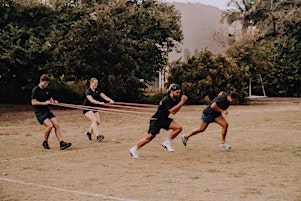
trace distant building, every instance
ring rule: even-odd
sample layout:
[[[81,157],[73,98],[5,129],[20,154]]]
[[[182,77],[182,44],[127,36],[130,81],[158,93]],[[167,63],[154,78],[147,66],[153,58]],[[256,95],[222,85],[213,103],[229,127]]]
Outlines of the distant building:
[[[181,13],[181,17],[182,27],[184,38],[183,43],[180,47],[180,54],[174,51],[169,54],[169,61],[171,62],[180,59],[184,61],[189,57],[198,53],[206,48],[214,53],[221,53],[228,44],[229,34],[234,35],[236,31],[236,27],[230,27],[226,24],[221,24],[220,21],[222,10],[212,6],[209,6],[197,3],[187,3],[173,2],[173,4],[177,10]],[[166,91],[165,84],[167,81],[168,73],[165,68],[165,72],[158,72],[158,76],[149,86],[149,91],[154,92],[159,92]]]

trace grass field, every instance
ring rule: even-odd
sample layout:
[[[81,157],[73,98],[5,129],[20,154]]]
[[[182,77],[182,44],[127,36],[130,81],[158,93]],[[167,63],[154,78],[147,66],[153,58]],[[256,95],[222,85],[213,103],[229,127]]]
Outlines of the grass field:
[[[8,108],[0,108],[0,200],[11,201],[33,201],[37,200],[50,201],[64,200],[115,201],[220,201],[301,201],[301,102],[299,98],[292,102],[274,102],[270,104],[254,104],[243,106],[232,106],[228,109],[230,113],[226,118],[230,125],[227,140],[232,147],[232,150],[224,150],[219,147],[221,127],[212,123],[205,132],[189,139],[187,148],[182,145],[180,135],[173,142],[174,153],[170,153],[161,147],[161,143],[167,138],[168,132],[163,130],[153,141],[138,151],[140,159],[132,159],[128,151],[138,140],[145,136],[148,128],[148,119],[153,112],[147,112],[143,115],[125,115],[105,113],[101,114],[101,131],[105,138],[103,142],[97,142],[93,135],[93,141],[89,141],[84,134],[90,123],[79,110],[53,110],[60,122],[65,140],[72,143],[72,148],[63,151],[59,150],[59,145],[53,132],[49,142],[51,149],[47,150],[42,149],[42,135],[44,127],[39,125],[33,116],[33,112],[25,110]],[[185,106],[180,112],[172,117],[183,126],[183,133],[187,133],[198,126],[200,113],[204,106]]]

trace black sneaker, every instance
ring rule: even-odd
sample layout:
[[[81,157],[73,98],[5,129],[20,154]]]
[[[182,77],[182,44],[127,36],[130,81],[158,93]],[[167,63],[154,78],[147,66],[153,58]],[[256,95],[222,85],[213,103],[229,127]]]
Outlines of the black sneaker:
[[[42,145],[44,149],[50,149],[50,148],[47,141],[44,141]]]
[[[86,133],[86,134],[89,140],[92,140],[92,134],[89,132]]]
[[[63,150],[71,146],[71,143],[67,143],[63,141],[61,141],[60,144],[60,150]]]
[[[97,139],[99,142],[103,140],[104,138],[104,136],[103,135],[99,135],[98,134]]]

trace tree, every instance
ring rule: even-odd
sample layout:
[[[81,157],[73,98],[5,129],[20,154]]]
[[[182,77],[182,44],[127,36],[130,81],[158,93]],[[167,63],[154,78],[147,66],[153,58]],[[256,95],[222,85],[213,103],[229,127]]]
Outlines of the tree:
[[[229,25],[233,24],[234,22],[238,21],[241,23],[242,27],[242,32],[243,34],[247,34],[248,30],[249,27],[253,27],[257,24],[258,20],[262,19],[265,17],[266,13],[259,9],[258,8],[261,2],[260,0],[232,0],[227,4],[230,9],[226,9],[228,10],[222,12],[221,18],[221,22],[222,24],[226,20]]]
[[[184,63],[178,61],[173,64],[170,71],[171,74],[168,80],[169,83],[176,83],[181,84],[184,92],[189,98],[189,103],[198,104],[202,103],[206,103],[213,98],[221,91],[235,90],[240,96],[239,97],[240,104],[245,102],[246,92],[247,83],[244,81],[248,79],[248,68],[239,67],[234,64],[220,54],[216,55],[212,54],[210,51],[206,50],[197,55],[188,58],[187,62],[182,62]]]
[[[49,44],[47,37],[53,29],[55,14],[50,8],[43,5],[34,3],[26,6],[13,1],[0,0],[0,24],[1,28],[0,33],[0,84],[7,87],[1,87],[1,93],[6,95],[1,97],[1,101],[10,102],[11,100],[28,102],[29,90],[38,79],[36,78],[44,71],[42,67],[46,64],[45,58],[51,57],[51,53],[48,48]]]
[[[83,5],[79,11],[82,13],[82,18],[74,22],[71,29],[65,36],[64,40],[58,44],[55,50],[59,60],[48,64],[48,69],[57,76],[65,75],[65,79],[83,80],[95,76],[99,78],[101,86],[118,100],[135,101],[139,100],[143,94],[141,89],[145,87],[144,83],[139,82],[142,79],[148,81],[152,80],[157,71],[163,68],[167,62],[168,58],[168,54],[183,38],[181,30],[179,15],[172,6],[154,1],[144,1],[141,5],[135,1],[131,2],[127,1],[112,1],[99,4],[87,5]]]

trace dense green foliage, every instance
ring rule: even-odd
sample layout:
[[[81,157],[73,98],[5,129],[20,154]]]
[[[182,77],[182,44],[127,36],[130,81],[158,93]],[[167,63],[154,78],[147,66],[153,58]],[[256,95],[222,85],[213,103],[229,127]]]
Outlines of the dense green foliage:
[[[0,0],[0,18],[1,30],[0,43],[1,47],[0,54],[1,69],[0,74],[0,84],[9,87],[1,88],[1,93],[5,93],[6,97],[1,97],[1,101],[25,100],[27,103],[30,90],[37,82],[40,75],[46,73],[52,76],[62,83],[69,81],[79,82],[94,77],[99,79],[101,88],[116,100],[129,101],[137,101],[142,98],[145,84],[153,79],[157,71],[164,67],[168,59],[168,53],[174,49],[183,38],[181,29],[180,16],[173,6],[152,0],[144,1],[108,1],[84,1],[80,3],[75,1],[71,4],[67,1],[55,1],[50,5],[38,3],[26,4],[11,0],[11,1]],[[20,93],[19,99],[15,99],[15,92]]]
[[[244,30],[242,38],[227,49],[227,55],[232,58],[239,67],[249,67],[252,81],[255,85],[254,90],[260,91],[260,81],[258,78],[258,73],[262,76],[267,96],[292,96],[301,97],[301,39],[300,35],[301,27],[301,2],[296,0],[287,1],[283,0],[266,1],[260,0],[252,0],[236,1],[232,0],[231,3],[235,5],[238,9],[234,9],[224,12],[224,17],[228,17],[228,21],[231,25],[235,20],[239,20],[243,23]]]
[[[217,55],[212,54],[210,51],[206,50],[197,55],[189,58],[187,62],[178,62],[173,64],[170,73],[169,83],[176,83],[181,84],[184,92],[189,98],[189,103],[198,104],[202,103],[206,103],[214,98],[221,91],[228,91],[232,90],[240,94],[239,99],[240,103],[244,103],[246,95],[245,91],[248,78],[248,68],[239,67],[232,63],[223,56],[219,54]]]

